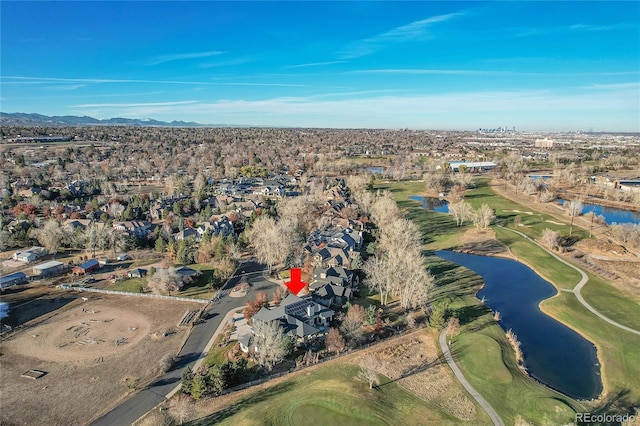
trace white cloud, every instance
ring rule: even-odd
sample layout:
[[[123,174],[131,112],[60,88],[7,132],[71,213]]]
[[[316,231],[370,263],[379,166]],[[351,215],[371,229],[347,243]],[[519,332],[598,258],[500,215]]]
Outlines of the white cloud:
[[[511,91],[457,92],[437,94],[402,96],[395,95],[368,96],[346,99],[326,99],[314,97],[279,97],[261,100],[225,99],[212,102],[158,103],[146,105],[126,104],[110,107],[95,105],[92,112],[97,116],[104,117],[120,116],[133,118],[150,117],[167,120],[177,119],[198,121],[204,123],[219,123],[288,126],[339,127],[378,127],[445,128],[472,128],[507,122],[520,128],[527,127],[551,130],[573,128],[597,128],[609,130],[639,131],[638,114],[638,90],[592,91],[577,93],[564,93],[548,91]]]
[[[334,61],[318,62],[301,64],[293,65],[285,67],[285,69],[303,68],[307,67],[311,67],[324,66],[337,64],[346,63],[348,62],[344,60],[336,60]]]
[[[178,54],[174,54],[160,55],[150,58],[146,61],[146,65],[152,66],[174,61],[194,59],[202,58],[221,55],[227,52],[221,51],[209,51],[207,52],[186,53]]]
[[[625,23],[618,23],[620,24],[606,25],[601,26],[585,24],[577,24],[561,26],[526,28],[516,28],[516,37],[523,37],[541,35],[547,35],[569,33],[592,32],[601,32],[623,30],[631,28],[637,28],[637,25],[633,25]]]
[[[458,17],[464,16],[467,12],[459,12],[448,14],[435,16],[410,23],[379,34],[372,37],[356,41],[348,45],[339,52],[339,57],[343,59],[350,59],[365,56],[375,52],[385,47],[389,44],[420,40],[426,40],[434,37],[430,31],[432,26],[435,24],[446,22]]]
[[[72,106],[75,108],[102,108],[104,107],[115,108],[147,107],[166,106],[172,106],[193,104],[199,102],[194,100],[187,101],[163,102],[137,103],[105,103],[83,104]]]

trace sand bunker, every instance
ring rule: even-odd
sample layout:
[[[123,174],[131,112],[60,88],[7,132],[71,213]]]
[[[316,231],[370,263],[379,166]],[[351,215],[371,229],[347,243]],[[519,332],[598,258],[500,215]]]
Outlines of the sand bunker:
[[[54,323],[45,323],[29,329],[15,339],[15,350],[24,355],[50,361],[68,361],[99,360],[102,356],[125,350],[137,343],[148,334],[150,327],[148,319],[144,315],[107,306],[97,301],[82,304],[59,315]]]

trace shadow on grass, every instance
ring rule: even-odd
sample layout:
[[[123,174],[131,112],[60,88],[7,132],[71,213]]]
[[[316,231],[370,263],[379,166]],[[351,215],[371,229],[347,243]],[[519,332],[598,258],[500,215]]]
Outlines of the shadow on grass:
[[[640,405],[640,401],[630,399],[630,389],[623,389],[609,396],[591,412],[592,417],[604,415],[606,420],[598,423],[588,422],[577,420],[578,425],[596,424],[603,425],[619,425],[623,423],[619,419],[626,416],[628,417],[636,414],[636,408]]]
[[[464,306],[455,310],[455,314],[454,316],[458,318],[461,326],[474,323],[475,322],[482,317],[492,312],[488,307],[482,304],[476,304],[474,305],[470,305]],[[467,329],[470,331],[478,331],[493,323],[489,320],[481,321],[477,324],[472,325]]]
[[[216,424],[236,414],[270,398],[274,397],[290,390],[293,388],[294,384],[288,381],[258,392],[256,392],[252,395],[237,402],[227,408],[187,424],[192,425],[207,425]]]
[[[375,387],[380,388],[405,378],[418,374],[438,365],[446,365],[447,363],[445,357],[441,354],[436,358],[432,361],[422,365],[420,365],[408,370],[399,377],[395,379],[391,379]],[[468,345],[459,345],[454,348],[450,347],[449,348],[451,355],[455,358],[462,356],[468,347]]]

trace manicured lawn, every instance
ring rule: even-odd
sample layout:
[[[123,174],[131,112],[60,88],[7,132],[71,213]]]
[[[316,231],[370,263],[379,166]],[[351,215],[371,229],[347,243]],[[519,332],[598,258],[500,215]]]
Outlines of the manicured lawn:
[[[220,346],[224,339],[224,335],[220,334],[217,338],[207,355],[204,362],[205,365],[209,366],[219,364],[217,365],[223,364],[226,359],[227,361],[226,354],[237,342],[233,340],[225,345]]]
[[[589,280],[582,290],[582,295],[589,304],[604,315],[613,320],[621,324],[635,329],[640,331],[640,300],[632,297],[607,284],[602,278],[588,272]]]
[[[194,264],[192,265],[188,265],[189,268],[200,271],[203,274],[197,278],[194,282],[186,286],[179,294],[180,297],[187,297],[199,299],[210,299],[214,296],[216,289],[211,285],[214,270],[213,266],[206,264]]]
[[[627,398],[637,406],[640,402],[640,336],[628,332],[608,324],[595,316],[579,303],[571,293],[562,293],[556,297],[544,301],[541,305],[543,311],[565,323],[586,336],[590,340],[596,343],[598,348],[598,357],[601,361],[602,375],[606,386],[610,389],[612,394],[625,393]]]
[[[579,283],[581,276],[576,270],[558,261],[547,252],[538,246],[526,240],[521,236],[507,230],[495,227],[496,236],[499,240],[508,245],[511,251],[517,259],[529,265],[535,265],[536,272],[544,278],[561,288],[572,289]]]
[[[381,387],[370,390],[367,384],[355,379],[359,368],[349,364],[340,364],[299,375],[271,388],[255,392],[243,400],[220,412],[199,420],[194,424],[249,425],[424,425],[461,424],[460,420],[449,415],[440,408],[438,398],[429,402],[421,400],[398,385],[381,376]],[[488,418],[480,412],[469,424],[488,424]]]
[[[142,293],[144,288],[146,287],[146,279],[142,278],[130,278],[125,280],[111,285],[107,288],[108,290],[121,291],[136,293]]]
[[[421,183],[414,182],[380,185],[393,193],[399,206],[405,209],[421,230],[431,271],[436,278],[436,286],[432,294],[434,301],[446,301],[460,319],[462,332],[452,344],[452,352],[468,380],[483,395],[502,417],[507,425],[522,419],[533,423],[561,424],[573,421],[573,411],[593,411],[611,401],[624,407],[640,404],[640,337],[612,326],[598,318],[581,305],[573,294],[564,292],[541,303],[543,311],[580,332],[597,345],[608,400],[590,403],[572,400],[533,381],[518,369],[513,351],[506,339],[503,331],[492,318],[488,310],[474,295],[482,286],[482,279],[471,271],[444,261],[432,254],[432,250],[455,248],[460,245],[460,237],[469,225],[457,228],[450,216],[425,210],[416,202],[408,200],[408,196],[425,194]],[[487,180],[481,181],[478,188],[468,191],[465,198],[476,207],[486,203],[496,210],[498,220],[514,228],[514,217],[520,217],[522,226],[516,229],[537,240],[546,227],[566,235],[569,225],[556,225],[547,221],[559,222],[554,218],[537,212],[531,207],[526,207],[496,195],[487,184]],[[557,261],[540,248],[516,234],[494,227],[498,239],[507,244],[514,255],[534,268],[541,275],[561,288],[573,289],[581,277],[576,271]],[[590,280],[583,289],[583,295],[590,304],[615,321],[639,329],[640,309],[637,302],[624,295],[598,277],[590,275]],[[574,235],[584,238],[586,233],[574,227]]]

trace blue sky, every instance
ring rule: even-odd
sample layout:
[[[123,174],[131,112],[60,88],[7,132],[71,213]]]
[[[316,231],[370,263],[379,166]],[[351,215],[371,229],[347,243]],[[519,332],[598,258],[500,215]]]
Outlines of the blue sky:
[[[44,2],[2,1],[1,6],[0,109],[4,112],[34,112],[50,115],[87,115],[98,118],[120,117],[194,121],[213,124],[244,124],[278,126],[443,129],[468,129],[507,126],[523,130],[567,130],[640,131],[640,2],[351,2]]]

